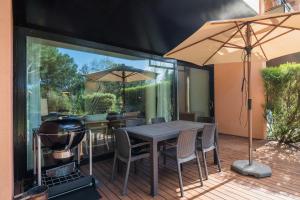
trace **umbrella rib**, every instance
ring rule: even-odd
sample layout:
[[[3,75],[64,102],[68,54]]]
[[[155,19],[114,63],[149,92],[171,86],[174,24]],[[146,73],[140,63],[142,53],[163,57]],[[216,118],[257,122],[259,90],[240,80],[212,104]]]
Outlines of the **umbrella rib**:
[[[225,41],[227,42],[223,43],[211,56],[202,64],[204,65],[216,54],[217,54],[218,51],[224,47],[227,43],[229,41],[240,31],[238,30],[228,38],[229,39]],[[244,23],[242,26],[242,29],[245,25]]]
[[[272,24],[260,22],[251,22],[253,23],[263,25],[277,27],[289,29],[294,30],[300,30],[300,28],[285,26],[279,25],[279,26],[275,24]]]
[[[232,46],[232,48],[238,48],[243,49],[243,47],[232,43],[227,42],[227,44]],[[226,42],[213,38],[207,38],[210,40],[222,43],[222,44],[226,43]],[[230,47],[229,45],[228,47]]]
[[[289,30],[283,33],[276,36],[274,36],[274,37],[264,41],[264,42],[259,43],[253,46],[253,48],[258,46],[259,45],[265,44],[266,43],[279,37],[289,33],[295,30],[290,29],[292,30]]]
[[[232,46],[224,45],[223,47],[237,49],[244,49],[244,48]]]
[[[119,75],[114,73],[115,72],[109,72],[112,74],[120,78],[121,78],[123,77]]]
[[[137,72],[133,72],[124,77],[127,78],[129,77],[137,74]]]
[[[261,50],[263,54],[266,59],[267,61],[268,59],[264,50],[261,45],[262,44],[257,44],[259,45]],[[250,25],[250,29],[252,32],[256,40],[257,42],[258,40],[258,39],[251,25],[252,24],[248,24]]]
[[[255,43],[252,45],[254,46],[260,42],[266,37],[270,34],[282,24],[292,16],[290,15],[289,15],[277,25],[275,26],[268,32],[264,35]]]
[[[195,42],[184,47],[178,49],[172,52],[167,53],[166,56],[168,56],[182,50],[194,45],[198,43],[200,43],[208,39],[216,36],[228,31],[233,29],[237,27],[235,26],[232,27],[227,29],[212,35],[213,36],[210,36]]]
[[[243,40],[245,45],[246,45],[246,41],[243,34],[242,33],[240,28],[238,24],[237,23],[236,21],[235,24],[238,29],[241,36]]]

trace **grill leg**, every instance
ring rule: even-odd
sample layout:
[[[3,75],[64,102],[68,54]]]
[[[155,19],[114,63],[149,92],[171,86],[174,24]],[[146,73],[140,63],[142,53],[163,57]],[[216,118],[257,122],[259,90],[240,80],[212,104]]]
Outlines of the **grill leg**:
[[[38,184],[39,186],[42,184],[41,181],[42,183],[41,178],[42,180],[41,176],[41,172],[42,174],[41,169],[41,140],[39,135],[37,135],[37,147],[38,145],[37,154],[37,166],[38,180]]]
[[[90,175],[92,175],[92,161],[93,163],[92,158],[92,132],[93,131],[89,130],[89,165]]]

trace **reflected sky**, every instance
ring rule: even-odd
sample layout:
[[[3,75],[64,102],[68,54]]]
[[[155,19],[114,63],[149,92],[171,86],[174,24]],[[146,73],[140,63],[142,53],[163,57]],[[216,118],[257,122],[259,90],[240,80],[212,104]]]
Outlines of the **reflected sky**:
[[[95,61],[108,60],[113,62],[114,63],[119,64],[123,64],[137,68],[142,69],[144,69],[148,67],[149,63],[149,61],[145,59],[143,60],[131,60],[127,59],[108,56],[81,51],[74,50],[62,48],[58,48],[61,53],[66,54],[67,54],[74,59],[75,63],[78,65],[79,69],[85,64],[91,67],[91,63]]]

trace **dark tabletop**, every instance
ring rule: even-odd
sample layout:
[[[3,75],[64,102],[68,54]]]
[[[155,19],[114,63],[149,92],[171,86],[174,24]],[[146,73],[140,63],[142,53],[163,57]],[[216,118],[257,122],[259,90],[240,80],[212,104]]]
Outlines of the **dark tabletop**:
[[[133,135],[140,138],[148,140],[153,140],[160,141],[173,138],[176,138],[181,130],[191,129],[195,129],[202,130],[204,126],[206,123],[195,122],[179,120],[178,121],[174,121],[163,123],[146,125],[131,127],[124,127],[123,129],[127,130],[128,134]]]

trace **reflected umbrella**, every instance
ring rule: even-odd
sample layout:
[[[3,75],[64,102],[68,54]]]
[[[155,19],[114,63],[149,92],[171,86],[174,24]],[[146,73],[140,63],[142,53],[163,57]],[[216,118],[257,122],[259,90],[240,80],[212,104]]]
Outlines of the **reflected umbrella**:
[[[157,74],[154,72],[149,71],[136,68],[122,64],[120,65],[116,65],[108,69],[102,71],[91,73],[86,75],[88,81],[101,82],[101,81],[106,82],[104,81],[111,82],[121,82],[122,84],[122,94],[123,106],[122,110],[124,113],[125,109],[125,84],[128,83],[132,82],[141,81],[151,80],[155,79]]]

